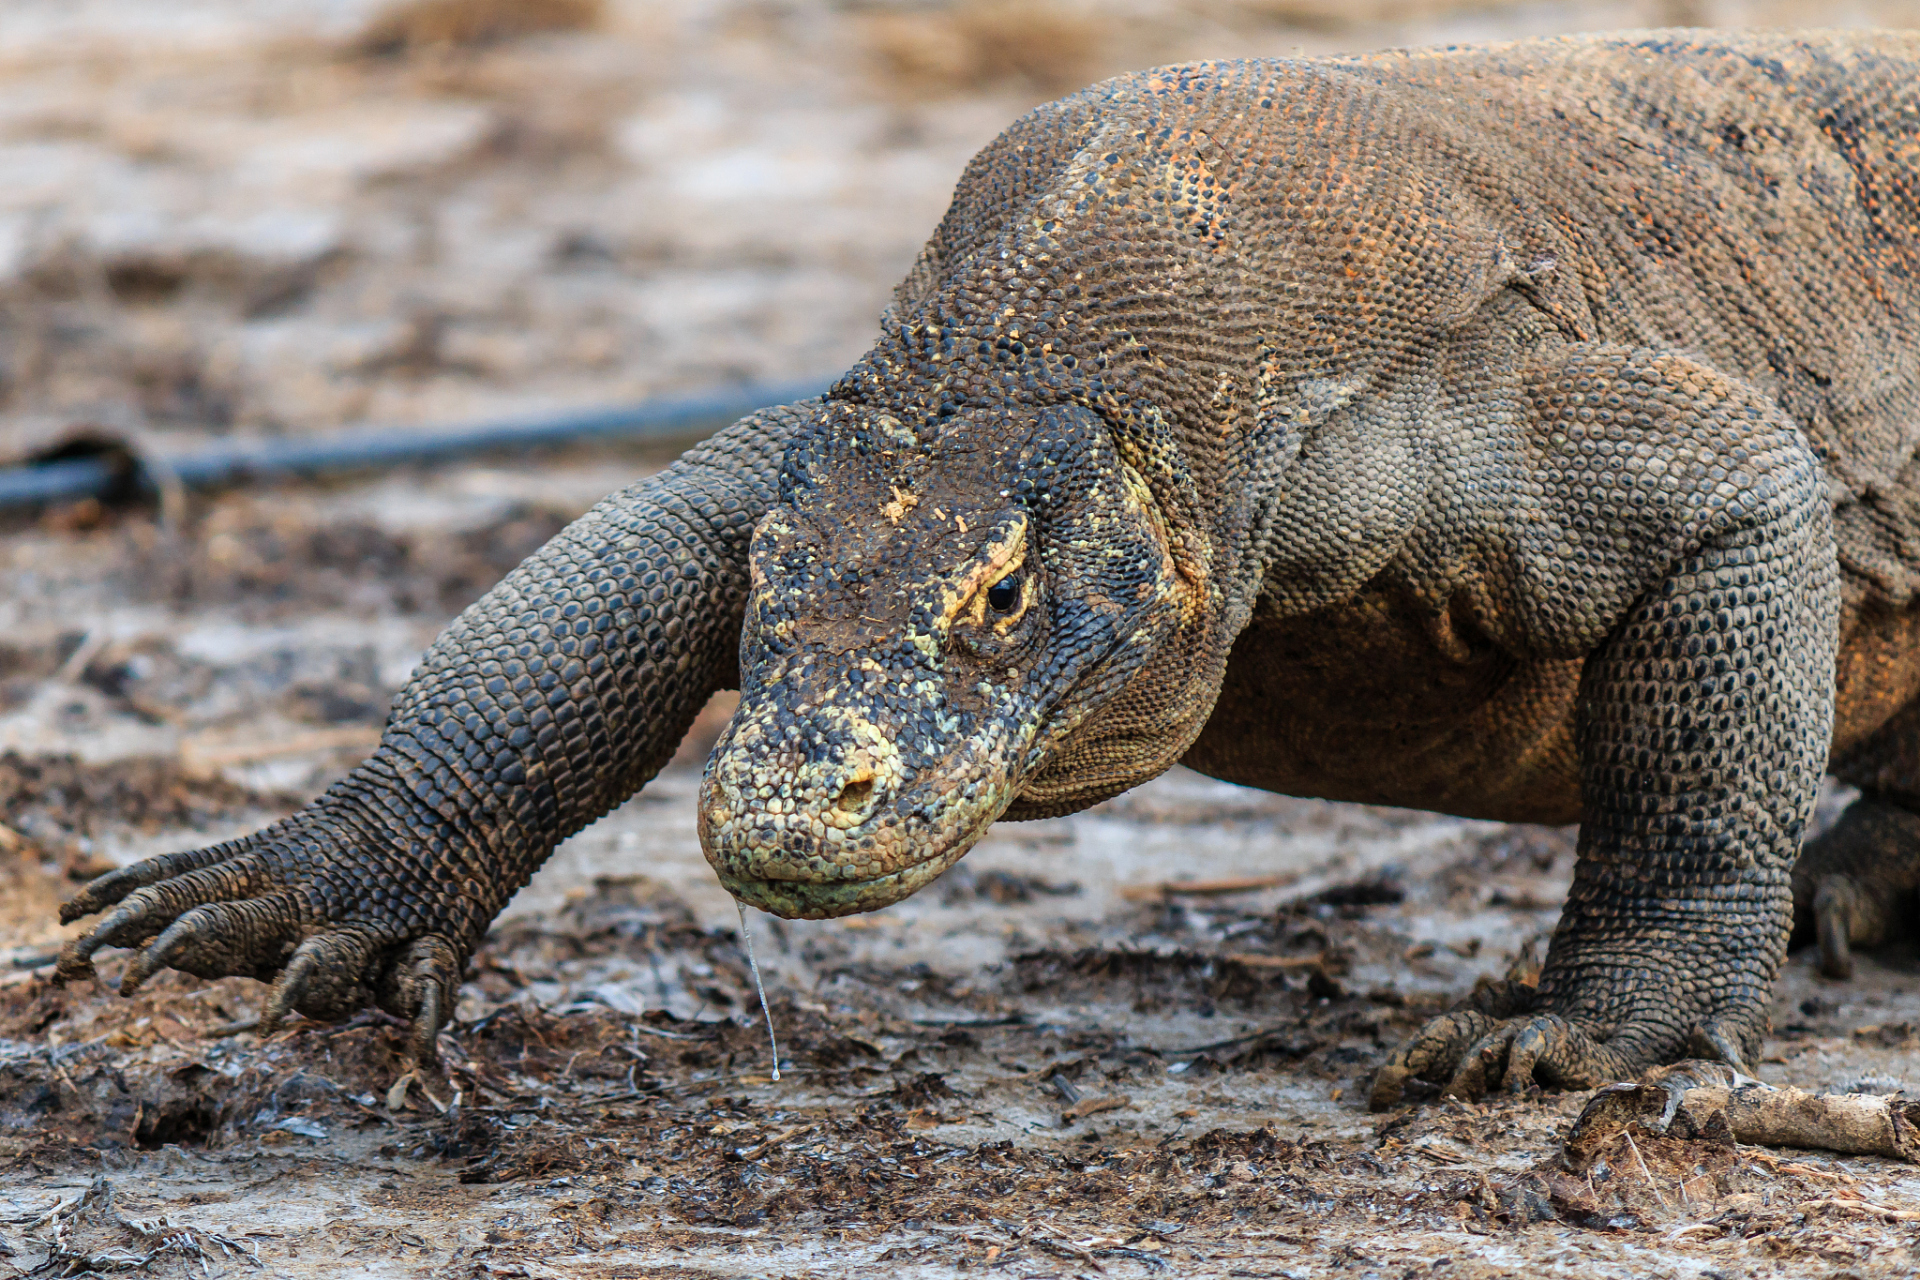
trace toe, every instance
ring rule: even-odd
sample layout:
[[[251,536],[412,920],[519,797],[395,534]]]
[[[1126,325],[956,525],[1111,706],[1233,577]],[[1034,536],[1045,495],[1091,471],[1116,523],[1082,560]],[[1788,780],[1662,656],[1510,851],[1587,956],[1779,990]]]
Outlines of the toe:
[[[342,1020],[370,1002],[370,977],[376,972],[381,954],[391,943],[365,928],[347,927],[310,937],[299,944],[274,982],[260,1023],[263,1031],[272,1031],[293,1011],[324,1021]]]
[[[1471,1100],[1480,1098],[1489,1092],[1492,1081],[1501,1078],[1509,1057],[1511,1030],[1508,1024],[1502,1023],[1494,1026],[1478,1038],[1456,1059],[1457,1067],[1444,1088],[1445,1096]]]
[[[175,913],[167,911],[164,904],[150,887],[141,889],[120,903],[115,910],[86,933],[66,943],[57,961],[56,972],[59,981],[68,981],[92,977],[94,973],[92,958],[102,948],[140,945],[164,931]]]
[[[1850,949],[1855,915],[1855,892],[1851,881],[1845,876],[1834,875],[1823,878],[1814,896],[1813,911],[1823,975],[1838,980],[1849,980],[1853,974],[1853,962]]]
[[[1763,1030],[1744,1020],[1714,1017],[1696,1027],[1690,1034],[1686,1052],[1689,1058],[1702,1061],[1724,1063],[1743,1075],[1753,1076],[1751,1064],[1757,1061],[1764,1037]]]
[[[1430,1020],[1418,1033],[1394,1052],[1376,1074],[1369,1101],[1371,1110],[1384,1111],[1400,1104],[1407,1082],[1416,1078],[1427,1078],[1451,1071],[1460,1058],[1464,1046],[1472,1044],[1495,1025],[1495,1018],[1480,1010],[1465,1006]]]
[[[1523,1094],[1535,1084],[1536,1072],[1550,1067],[1561,1058],[1571,1028],[1561,1019],[1552,1015],[1537,1015],[1515,1025],[1511,1033],[1506,1058],[1506,1070],[1500,1086],[1509,1094]]]
[[[122,980],[121,994],[132,994],[151,974],[166,966],[202,977],[217,977],[229,974],[263,974],[277,969],[294,947],[297,925],[297,904],[288,894],[272,898],[205,904],[178,916],[148,947],[131,962]]]
[[[1501,1021],[1472,1044],[1458,1059],[1459,1066],[1443,1092],[1452,1098],[1478,1099],[1498,1089],[1511,1094],[1524,1094],[1537,1084],[1564,1089],[1587,1089],[1611,1078],[1630,1078],[1635,1072],[1622,1053],[1598,1042],[1558,1014],[1538,1013]]]
[[[251,849],[254,837],[201,849],[178,852],[144,860],[95,878],[60,908],[61,923],[69,923],[117,904],[135,891],[236,859]]]
[[[438,935],[428,935],[413,941],[393,968],[381,994],[380,1006],[411,1021],[410,1052],[416,1064],[427,1065],[437,1060],[437,1035],[451,1017],[464,969],[464,959],[453,943]]]
[[[247,897],[255,882],[248,859],[239,859],[201,868],[175,878],[137,888],[122,896],[113,910],[84,935],[68,943],[62,950],[57,972],[62,980],[92,976],[92,957],[101,948],[142,946],[166,932],[177,919],[199,907]]]

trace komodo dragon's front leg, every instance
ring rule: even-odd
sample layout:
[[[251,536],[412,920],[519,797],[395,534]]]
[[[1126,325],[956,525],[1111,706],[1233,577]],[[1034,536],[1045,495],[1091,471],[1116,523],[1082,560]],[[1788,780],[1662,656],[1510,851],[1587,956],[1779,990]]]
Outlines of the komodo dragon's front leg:
[[[1523,373],[1519,401],[1529,446],[1528,481],[1510,512],[1518,605],[1537,644],[1587,651],[1575,720],[1583,813],[1575,878],[1538,987],[1495,987],[1430,1023],[1380,1069],[1371,1100],[1376,1109],[1396,1104],[1409,1077],[1424,1077],[1465,1096],[1541,1082],[1581,1089],[1687,1055],[1751,1065],[1766,1027],[1771,984],[1785,951],[1793,907],[1788,877],[1824,766],[1831,730],[1839,584],[1822,473],[1799,432],[1766,398],[1681,356],[1613,347],[1576,347]]]
[[[372,1001],[414,1022],[414,1051],[431,1059],[436,1030],[449,1016],[466,959],[497,913],[563,839],[621,802],[658,772],[709,695],[734,681],[747,585],[747,545],[755,524],[771,503],[786,438],[813,410],[804,405],[763,411],[730,428],[665,471],[601,502],[462,614],[432,648],[397,700],[377,752],[304,810],[245,839],[143,861],[93,881],[62,909],[63,921],[115,908],[60,956],[62,978],[86,976],[100,947],[145,947],[125,971],[123,993],[166,965],[205,977],[241,974],[276,979],[261,1023],[269,1028],[294,1009],[321,1018],[341,1018]]]

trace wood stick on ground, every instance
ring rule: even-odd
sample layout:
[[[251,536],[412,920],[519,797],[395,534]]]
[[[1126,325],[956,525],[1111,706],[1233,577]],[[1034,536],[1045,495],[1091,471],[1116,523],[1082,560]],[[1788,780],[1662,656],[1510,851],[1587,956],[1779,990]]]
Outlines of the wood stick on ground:
[[[1826,1150],[1920,1162],[1920,1099],[1861,1094],[1816,1094],[1790,1087],[1778,1088],[1747,1078],[1723,1063],[1688,1061],[1650,1073],[1638,1081],[1609,1085],[1598,1091],[1568,1132],[1564,1153],[1569,1168],[1582,1169],[1605,1143],[1632,1128],[1678,1138],[1713,1137],[1756,1145]]]
[[[1225,953],[1221,958],[1233,961],[1251,968],[1284,969],[1308,969],[1324,967],[1327,961],[1327,954],[1323,951],[1312,955],[1294,956],[1275,956],[1252,953]]]
[[[1859,1200],[1835,1197],[1807,1202],[1797,1207],[1803,1212],[1826,1208],[1831,1208],[1877,1216],[1894,1221],[1920,1221],[1920,1211],[1896,1209]]]
[[[1128,902],[1150,901],[1165,897],[1194,897],[1219,896],[1289,886],[1301,877],[1296,873],[1279,873],[1267,875],[1236,877],[1202,881],[1177,881],[1125,886],[1119,890],[1120,897]]]
[[[1116,1094],[1081,1099],[1062,1112],[1061,1119],[1063,1125],[1069,1125],[1076,1120],[1092,1115],[1108,1111],[1121,1109],[1130,1105],[1131,1099],[1125,1095]]]

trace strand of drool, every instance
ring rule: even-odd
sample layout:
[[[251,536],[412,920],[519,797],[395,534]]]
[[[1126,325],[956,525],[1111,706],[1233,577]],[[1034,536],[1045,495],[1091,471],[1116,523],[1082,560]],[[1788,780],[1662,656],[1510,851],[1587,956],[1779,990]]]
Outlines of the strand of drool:
[[[774,1025],[754,951],[752,934],[745,903],[736,899],[743,938],[751,972],[766,1022],[773,1063],[771,1079],[776,1082],[780,1081],[779,1058]]]

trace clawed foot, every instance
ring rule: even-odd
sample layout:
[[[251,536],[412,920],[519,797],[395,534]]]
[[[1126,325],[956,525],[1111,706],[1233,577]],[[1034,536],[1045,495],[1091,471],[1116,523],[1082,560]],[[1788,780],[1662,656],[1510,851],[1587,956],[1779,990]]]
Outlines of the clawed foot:
[[[1369,1102],[1376,1112],[1398,1106],[1414,1081],[1438,1087],[1447,1096],[1476,1099],[1496,1089],[1522,1093],[1538,1075],[1547,1083],[1577,1087],[1600,1046],[1558,1014],[1536,1009],[1537,992],[1531,987],[1512,981],[1483,986],[1458,1007],[1432,1020],[1394,1052],[1376,1074]]]
[[[1678,1046],[1669,1053],[1647,1047],[1673,1038],[1670,1029],[1654,1024],[1639,1027],[1629,1020],[1603,1041],[1576,1021],[1548,1007],[1534,988],[1515,982],[1488,984],[1455,1009],[1431,1020],[1391,1055],[1376,1074],[1369,1100],[1371,1109],[1383,1112],[1401,1104],[1415,1080],[1439,1089],[1442,1095],[1472,1100],[1497,1091],[1520,1094],[1536,1083],[1564,1089],[1588,1089],[1610,1081],[1633,1078],[1646,1068],[1684,1054]],[[1684,1056],[1722,1061],[1741,1068],[1751,1054],[1732,1020],[1716,1019],[1695,1028],[1685,1039]]]
[[[344,894],[309,871],[319,833],[281,824],[242,841],[150,859],[93,880],[60,910],[63,923],[105,910],[105,918],[63,948],[56,971],[61,982],[93,977],[95,953],[111,946],[137,949],[119,987],[129,996],[158,970],[169,967],[202,977],[249,976],[273,983],[258,1026],[262,1034],[272,1033],[292,1011],[333,1022],[374,1004],[411,1022],[410,1052],[418,1063],[435,1061],[437,1032],[449,1019],[464,967],[465,953],[447,935],[401,921],[361,895]]]
[[[1920,816],[1886,801],[1867,796],[1852,804],[1833,827],[1804,848],[1792,873],[1795,908],[1794,946],[1817,942],[1822,974],[1840,981],[1852,978],[1854,949],[1879,947],[1911,927],[1920,876]]]

